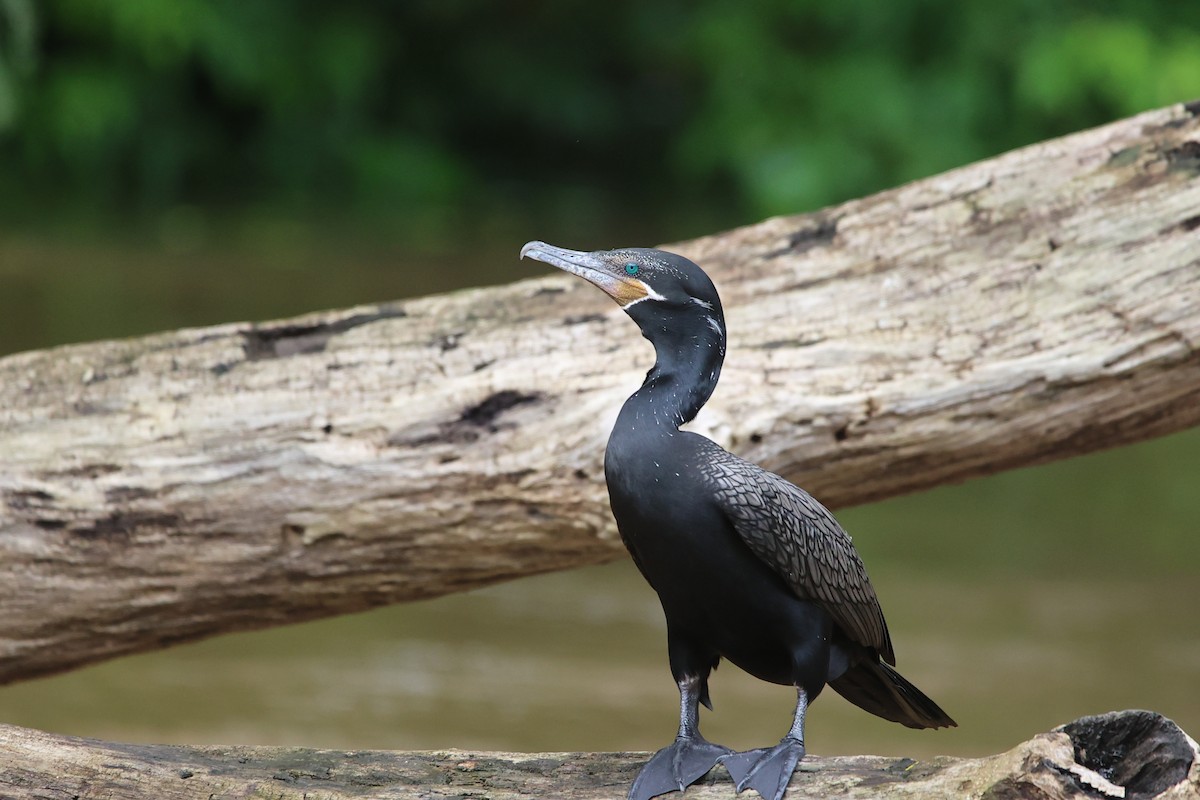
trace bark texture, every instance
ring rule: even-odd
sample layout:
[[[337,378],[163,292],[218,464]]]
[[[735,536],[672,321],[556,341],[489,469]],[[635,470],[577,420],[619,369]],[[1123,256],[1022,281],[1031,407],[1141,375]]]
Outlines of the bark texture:
[[[360,800],[364,798],[427,800],[439,798],[622,800],[648,753],[513,753],[337,751],[263,747],[189,747],[130,745],[58,736],[0,724],[0,796],[10,800],[166,800],[268,797],[278,800]],[[1179,800],[1200,798],[1200,770],[1195,743],[1171,721],[1151,712],[1129,711],[1085,718],[1040,735],[1003,754],[975,760],[938,757],[928,761],[876,756],[807,757],[792,779],[787,798],[903,798],[915,800],[994,800],[1082,798],[1158,798]],[[737,796],[727,773],[719,766],[683,796],[691,800],[733,800]]]
[[[13,355],[0,364],[0,683],[220,632],[272,625],[470,588],[516,576],[608,560],[622,553],[606,503],[601,465],[606,434],[624,397],[637,386],[653,354],[621,311],[584,282],[549,274],[545,279],[259,324],[232,324]],[[708,268],[725,300],[731,345],[721,385],[692,428],[800,484],[834,507],[1162,435],[1200,422],[1200,104],[1174,106],[1032,147],[814,214],[780,218],[672,247]]]

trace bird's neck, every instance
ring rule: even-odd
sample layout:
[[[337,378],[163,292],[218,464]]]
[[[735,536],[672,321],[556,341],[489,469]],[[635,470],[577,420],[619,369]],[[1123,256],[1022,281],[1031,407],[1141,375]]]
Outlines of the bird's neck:
[[[718,313],[696,313],[685,319],[674,318],[639,322],[645,335],[655,345],[656,361],[642,385],[626,402],[618,419],[618,426],[639,429],[645,432],[672,432],[693,419],[711,395],[717,383],[725,354],[724,321]]]

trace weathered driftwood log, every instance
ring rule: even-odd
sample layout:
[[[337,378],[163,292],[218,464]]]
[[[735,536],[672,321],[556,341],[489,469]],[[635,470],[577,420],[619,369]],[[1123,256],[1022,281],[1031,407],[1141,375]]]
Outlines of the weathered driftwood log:
[[[279,800],[386,798],[390,800],[479,797],[500,800],[559,798],[563,800],[621,800],[648,753],[516,753],[337,751],[266,747],[187,747],[120,744],[58,736],[0,724],[0,797],[13,800],[64,798],[120,800],[269,797]],[[1200,798],[1200,774],[1195,743],[1171,721],[1150,712],[1128,711],[1081,719],[1034,738],[1005,753],[981,759],[935,758],[929,761],[871,756],[808,758],[793,778],[787,797],[912,798],[916,800],[1106,798]],[[683,796],[691,800],[734,800],[734,786],[721,767]]]
[[[0,365],[0,683],[219,632],[277,624],[474,587],[514,576],[613,559],[620,551],[604,498],[601,459],[609,424],[651,360],[651,352],[619,310],[581,282],[549,275],[541,280],[261,324],[233,324],[14,355]],[[732,449],[792,478],[835,507],[1164,434],[1200,422],[1200,105],[1175,106],[1019,151],[815,214],[782,218],[675,246],[710,270],[725,299],[731,348],[722,383],[695,426]]]

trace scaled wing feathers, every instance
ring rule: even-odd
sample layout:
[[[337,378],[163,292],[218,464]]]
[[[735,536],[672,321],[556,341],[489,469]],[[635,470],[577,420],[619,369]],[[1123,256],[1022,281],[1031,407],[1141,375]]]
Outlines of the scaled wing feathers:
[[[885,662],[896,663],[889,635],[876,594],[850,538],[828,510],[806,492],[777,475],[715,447],[709,473],[718,503],[750,550],[774,569],[800,598],[819,601],[849,638],[878,651]]]

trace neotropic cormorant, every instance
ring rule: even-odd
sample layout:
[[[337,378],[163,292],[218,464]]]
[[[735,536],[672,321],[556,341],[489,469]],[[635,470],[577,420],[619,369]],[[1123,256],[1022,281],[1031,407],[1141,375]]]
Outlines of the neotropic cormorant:
[[[652,756],[632,784],[629,800],[642,800],[687,787],[722,762],[740,790],[751,787],[770,800],[782,799],[796,764],[804,755],[805,710],[826,685],[868,712],[912,728],[936,728],[956,725],[935,703],[893,669],[895,655],[878,599],[850,538],[826,508],[790,482],[726,451],[707,438],[679,428],[695,417],[716,386],[725,353],[726,333],[721,303],[711,279],[696,265],[681,256],[649,248],[580,252],[533,241],[522,247],[521,255],[561,268],[598,286],[620,304],[654,346],[657,360],[641,387],[623,404],[606,448],[605,471],[611,505],[622,538],[640,572],[659,595],[667,623],[669,663],[681,695],[680,727],[675,741]],[[722,657],[761,680],[797,688],[793,725],[777,746],[739,753],[704,740],[698,729],[699,703],[710,707],[707,678]]]

